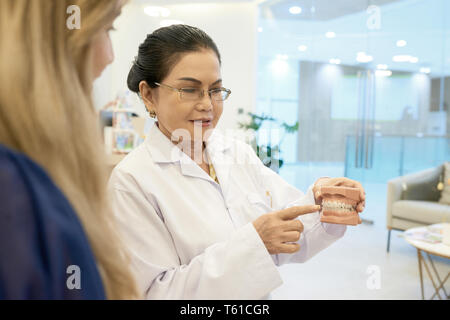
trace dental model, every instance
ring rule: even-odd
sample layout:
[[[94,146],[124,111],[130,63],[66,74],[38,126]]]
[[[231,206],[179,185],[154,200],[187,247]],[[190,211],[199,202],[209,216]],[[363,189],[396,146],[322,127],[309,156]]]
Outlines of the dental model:
[[[360,224],[361,220],[357,211],[356,208],[360,199],[360,192],[358,188],[331,186],[326,187],[321,187],[322,201],[322,210],[320,213],[320,221],[334,224],[355,225]]]

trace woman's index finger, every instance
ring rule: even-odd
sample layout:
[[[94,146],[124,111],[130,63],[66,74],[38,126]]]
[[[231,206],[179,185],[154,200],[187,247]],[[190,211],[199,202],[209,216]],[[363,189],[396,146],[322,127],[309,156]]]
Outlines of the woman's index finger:
[[[312,213],[313,213],[320,210],[321,206],[319,205],[307,205],[303,206],[296,206],[285,209],[278,212],[279,217],[284,220],[292,220],[296,218],[301,215]]]

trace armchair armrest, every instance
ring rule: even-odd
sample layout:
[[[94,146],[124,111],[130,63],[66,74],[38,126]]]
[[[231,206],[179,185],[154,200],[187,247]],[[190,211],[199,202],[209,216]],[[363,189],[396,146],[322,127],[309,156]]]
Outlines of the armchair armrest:
[[[438,201],[440,194],[436,187],[443,170],[443,165],[433,168],[432,168],[409,174],[389,180],[387,184],[387,226],[389,229],[392,224],[392,209],[393,203],[399,200],[415,200],[434,201]]]

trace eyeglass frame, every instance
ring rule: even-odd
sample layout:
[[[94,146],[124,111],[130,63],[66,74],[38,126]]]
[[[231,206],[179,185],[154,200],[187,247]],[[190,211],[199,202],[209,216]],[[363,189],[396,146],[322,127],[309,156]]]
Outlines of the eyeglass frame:
[[[215,101],[222,102],[228,99],[231,94],[231,90],[223,87],[207,90],[208,94],[209,98],[210,96],[211,101]],[[211,95],[211,91],[216,90],[219,89],[223,92],[224,91],[228,93],[226,99],[222,100],[216,100],[212,99]],[[179,96],[180,101],[195,101],[193,100],[183,100],[181,97],[182,92],[183,94],[183,90],[188,89],[188,88],[181,88],[179,89],[165,84],[157,83],[159,82],[154,82],[154,84],[160,87],[166,87],[173,90],[178,92],[179,93],[178,98]],[[202,99],[205,95],[205,89],[200,89],[201,91],[201,96],[198,97],[198,99]],[[198,89],[196,88],[190,88],[191,89]]]

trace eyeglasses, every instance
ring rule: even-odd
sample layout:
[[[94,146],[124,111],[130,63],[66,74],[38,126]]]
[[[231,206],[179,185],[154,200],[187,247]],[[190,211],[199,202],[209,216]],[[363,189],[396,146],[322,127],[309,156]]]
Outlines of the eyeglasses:
[[[203,98],[205,94],[205,90],[198,88],[182,88],[180,89],[172,87],[168,85],[162,84],[155,82],[156,85],[162,87],[166,87],[173,90],[178,92],[180,100],[187,101],[193,101],[198,100]],[[231,94],[231,90],[221,87],[223,88],[218,88],[212,89],[207,91],[210,98],[214,101],[223,101],[227,99]]]

